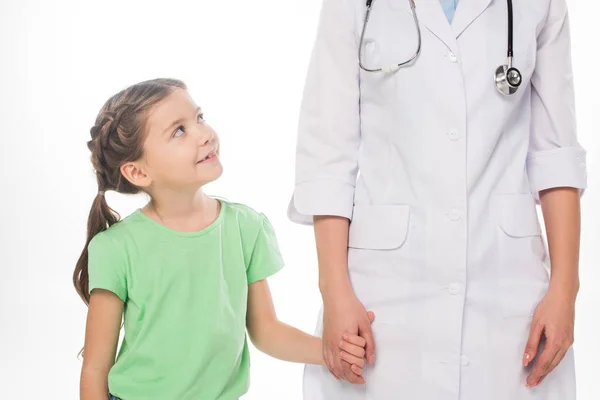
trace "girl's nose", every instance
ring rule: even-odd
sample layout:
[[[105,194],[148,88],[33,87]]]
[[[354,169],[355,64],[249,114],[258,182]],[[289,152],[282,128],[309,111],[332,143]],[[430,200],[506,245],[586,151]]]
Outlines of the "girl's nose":
[[[212,142],[215,136],[215,134],[213,130],[209,128],[203,127],[199,127],[196,133],[199,146],[203,146],[207,145]]]

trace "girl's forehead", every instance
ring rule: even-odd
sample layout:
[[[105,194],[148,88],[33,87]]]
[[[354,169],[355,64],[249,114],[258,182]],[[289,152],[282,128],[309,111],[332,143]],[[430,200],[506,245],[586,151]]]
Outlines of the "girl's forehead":
[[[172,93],[153,107],[148,114],[148,128],[152,131],[162,132],[172,126],[176,121],[185,120],[189,118],[194,118],[198,107],[187,91],[180,89],[175,89]]]
[[[188,114],[190,110],[195,110],[197,106],[187,91],[180,89],[176,89],[153,107],[150,114],[150,118],[154,117],[156,120],[175,115]]]

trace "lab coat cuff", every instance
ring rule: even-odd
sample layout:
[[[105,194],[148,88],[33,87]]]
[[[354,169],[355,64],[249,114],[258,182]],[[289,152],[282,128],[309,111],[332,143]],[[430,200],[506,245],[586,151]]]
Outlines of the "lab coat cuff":
[[[550,150],[533,152],[528,155],[527,160],[527,167],[528,175],[532,191],[536,196],[543,190],[558,187],[571,187],[580,189],[580,194],[582,195],[587,186],[586,152],[583,148],[574,146]]]
[[[329,180],[324,180],[320,181],[307,181],[296,184],[294,193],[288,208],[288,218],[293,222],[306,225],[313,225],[313,216],[323,215],[344,217],[350,219],[352,215],[354,198],[354,186],[342,182]]]

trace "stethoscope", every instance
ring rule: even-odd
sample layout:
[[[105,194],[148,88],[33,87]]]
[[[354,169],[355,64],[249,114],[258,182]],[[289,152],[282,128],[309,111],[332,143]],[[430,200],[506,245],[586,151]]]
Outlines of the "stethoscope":
[[[513,21],[512,0],[507,0],[508,16],[508,33],[507,64],[499,66],[495,71],[494,78],[495,85],[499,92],[504,95],[511,95],[516,92],[522,81],[522,76],[519,70],[513,66]],[[385,65],[379,68],[371,69],[364,66],[362,62],[362,53],[364,36],[368,23],[372,7],[373,0],[366,0],[366,11],[361,34],[359,46],[359,64],[361,69],[368,72],[378,72],[393,73],[397,71],[402,67],[414,61],[419,55],[421,51],[421,33],[414,0],[408,0],[409,2],[418,35],[416,52],[407,60],[401,63],[389,65]]]

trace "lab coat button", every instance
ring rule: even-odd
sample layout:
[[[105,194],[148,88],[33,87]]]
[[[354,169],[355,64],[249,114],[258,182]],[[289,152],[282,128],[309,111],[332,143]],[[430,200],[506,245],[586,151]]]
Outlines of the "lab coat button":
[[[461,365],[465,366],[469,364],[470,362],[469,358],[467,356],[463,355],[461,357]]]
[[[459,293],[459,285],[455,283],[453,283],[449,285],[448,290],[450,294],[455,295]]]
[[[454,53],[450,51],[448,54],[448,60],[453,63],[456,63],[458,61],[457,57]]]
[[[458,131],[454,130],[450,130],[448,133],[448,136],[450,140],[454,141],[458,140],[459,136],[459,135]]]
[[[458,221],[460,218],[460,214],[457,210],[453,210],[449,213],[448,214],[448,218],[452,221]]]

